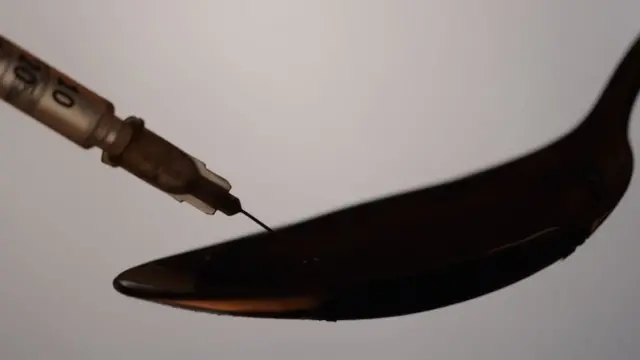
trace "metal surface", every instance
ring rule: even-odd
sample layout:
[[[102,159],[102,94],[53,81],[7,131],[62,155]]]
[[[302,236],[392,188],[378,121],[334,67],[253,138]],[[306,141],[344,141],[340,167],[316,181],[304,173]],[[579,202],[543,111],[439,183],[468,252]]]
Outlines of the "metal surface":
[[[475,298],[517,282],[568,256],[588,239],[614,210],[626,192],[633,172],[633,155],[628,136],[630,114],[640,87],[640,40],[639,36],[620,63],[591,112],[573,131],[539,150],[496,167],[451,182],[361,204],[277,229],[272,233],[257,234],[149,262],[122,272],[114,281],[114,287],[125,295],[187,309],[239,316],[331,320],[376,318],[408,314],[446,306]],[[170,277],[177,282],[168,283]]]

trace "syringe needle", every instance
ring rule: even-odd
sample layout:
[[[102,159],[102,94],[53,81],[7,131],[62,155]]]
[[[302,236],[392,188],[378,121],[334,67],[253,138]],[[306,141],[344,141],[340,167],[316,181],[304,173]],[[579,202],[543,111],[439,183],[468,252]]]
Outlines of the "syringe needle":
[[[243,210],[239,199],[230,193],[231,185],[227,180],[207,169],[205,164],[145,127],[143,120],[132,116],[123,120],[115,114],[115,107],[111,102],[80,84],[13,42],[0,35],[0,98],[85,149],[96,147],[103,150],[102,161],[110,166],[123,168],[132,174],[181,202],[186,202],[207,214],[213,214],[219,210],[229,216],[242,213],[269,232],[274,231],[249,213]]]
[[[243,214],[256,223],[262,227],[269,232],[273,232],[273,230],[266,225],[255,217],[246,211],[247,210],[242,209],[241,212]]]

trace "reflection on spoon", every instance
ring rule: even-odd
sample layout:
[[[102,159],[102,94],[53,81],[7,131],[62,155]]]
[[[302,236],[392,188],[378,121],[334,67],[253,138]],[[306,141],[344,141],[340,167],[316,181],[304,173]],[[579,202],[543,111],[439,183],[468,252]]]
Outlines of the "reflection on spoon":
[[[615,71],[590,113],[572,132],[536,151],[504,164],[458,180],[353,206],[278,229],[273,233],[262,233],[156,260],[124,271],[114,281],[115,288],[125,295],[187,309],[239,316],[328,320],[377,318],[414,313],[462,302],[499,289],[522,279],[568,256],[592,234],[617,205],[627,190],[633,171],[633,158],[628,136],[628,123],[640,85],[640,41],[638,37]]]

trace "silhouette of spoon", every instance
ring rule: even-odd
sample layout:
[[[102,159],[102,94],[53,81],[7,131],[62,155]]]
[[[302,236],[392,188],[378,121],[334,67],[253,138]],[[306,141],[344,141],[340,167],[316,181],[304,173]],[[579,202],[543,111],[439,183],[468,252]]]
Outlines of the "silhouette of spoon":
[[[628,137],[628,123],[640,85],[640,35],[617,67],[590,113],[577,127],[561,138],[528,155],[458,180],[349,207],[278,229],[273,233],[262,233],[156,260],[124,271],[114,281],[115,288],[125,295],[187,309],[230,315],[275,318],[334,320],[377,318],[414,313],[462,302],[510,285],[568,256],[591,235],[615,208],[627,190],[633,171],[633,156]]]

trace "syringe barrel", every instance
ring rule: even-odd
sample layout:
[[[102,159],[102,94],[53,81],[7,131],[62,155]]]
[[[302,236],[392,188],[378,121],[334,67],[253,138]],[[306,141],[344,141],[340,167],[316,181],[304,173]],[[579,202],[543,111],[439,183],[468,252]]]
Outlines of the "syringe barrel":
[[[119,153],[126,144],[128,132],[123,126],[123,122],[114,115],[114,107],[112,103],[56,69],[5,37],[0,36],[0,98],[83,148],[99,147],[109,153]]]

